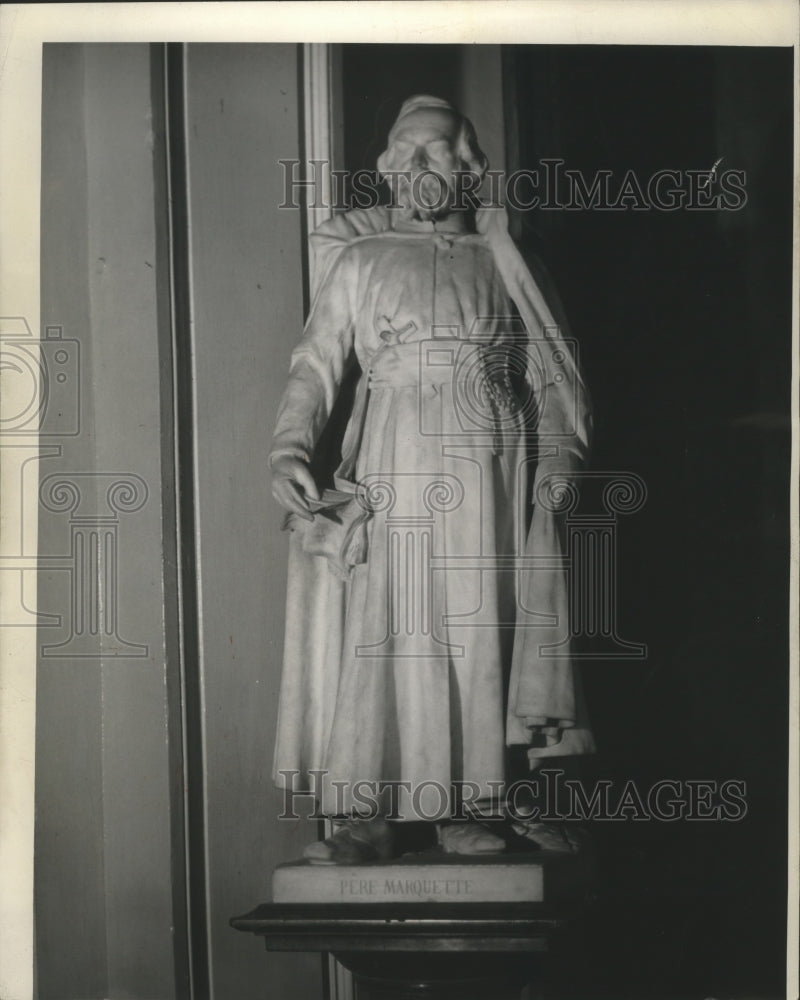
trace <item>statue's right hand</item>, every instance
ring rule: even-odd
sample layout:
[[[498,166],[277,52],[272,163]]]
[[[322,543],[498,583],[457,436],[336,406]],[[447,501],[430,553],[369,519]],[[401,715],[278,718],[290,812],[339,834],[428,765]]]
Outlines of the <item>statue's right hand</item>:
[[[308,505],[306,496],[319,501],[319,492],[307,464],[301,459],[288,455],[283,455],[275,458],[272,463],[272,494],[276,501],[285,509],[308,521],[313,521],[313,514]]]

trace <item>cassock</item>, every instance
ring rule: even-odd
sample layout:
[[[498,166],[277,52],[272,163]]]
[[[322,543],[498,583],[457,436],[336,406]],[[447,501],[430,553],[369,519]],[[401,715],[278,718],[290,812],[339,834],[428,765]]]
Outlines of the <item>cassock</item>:
[[[505,778],[505,747],[524,743],[532,756],[591,752],[593,744],[569,650],[566,563],[557,505],[536,500],[545,475],[573,471],[587,456],[591,420],[587,394],[564,330],[504,229],[504,214],[482,212],[475,232],[445,231],[433,224],[401,220],[397,212],[381,208],[348,213],[325,224],[315,235],[316,286],[304,335],[293,352],[287,385],[279,410],[270,459],[288,454],[310,462],[347,374],[355,364],[363,373],[346,433],[336,485],[356,484],[364,514],[356,526],[360,541],[339,558],[322,553],[316,531],[298,523],[290,538],[285,643],[274,766],[276,784],[316,790],[326,814],[359,811],[359,789],[388,782],[400,786],[403,819],[431,818],[450,807],[453,785],[469,782],[471,798],[496,795]],[[542,652],[559,644],[558,658]]]

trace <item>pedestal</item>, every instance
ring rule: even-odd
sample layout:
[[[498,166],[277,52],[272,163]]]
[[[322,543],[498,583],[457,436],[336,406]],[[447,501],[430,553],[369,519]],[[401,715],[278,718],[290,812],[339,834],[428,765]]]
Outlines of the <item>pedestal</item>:
[[[357,1000],[519,1000],[527,986],[526,998],[544,996],[542,974],[548,953],[568,945],[570,931],[579,924],[587,905],[587,889],[579,877],[570,882],[562,878],[557,884],[562,897],[531,902],[383,902],[287,902],[262,904],[250,913],[230,920],[233,928],[260,936],[269,951],[327,951],[353,973]],[[363,879],[368,883],[376,867],[363,864]],[[585,872],[584,862],[574,859],[578,872]],[[571,861],[562,857],[556,863],[562,867]],[[420,865],[420,878],[426,866]]]

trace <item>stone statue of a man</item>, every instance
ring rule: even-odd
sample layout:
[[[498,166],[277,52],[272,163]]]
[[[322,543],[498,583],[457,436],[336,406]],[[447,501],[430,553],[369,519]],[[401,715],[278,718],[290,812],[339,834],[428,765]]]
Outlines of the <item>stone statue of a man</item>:
[[[532,766],[542,756],[584,753],[593,750],[564,636],[568,609],[557,508],[547,484],[585,460],[590,438],[590,404],[572,352],[547,300],[507,234],[504,210],[459,203],[465,172],[481,178],[488,166],[469,121],[441,99],[417,95],[403,104],[377,167],[393,189],[393,205],[349,212],[327,222],[315,235],[315,290],[305,333],[294,351],[270,456],[274,496],[290,514],[291,535],[285,647],[274,772],[277,784],[315,791],[325,815],[351,818],[335,835],[306,849],[310,860],[332,863],[391,857],[393,818],[440,820],[440,841],[447,851],[470,853],[503,848],[489,824],[451,823],[458,799],[473,806],[502,798],[507,746],[526,745]],[[314,482],[312,460],[344,379],[355,364],[362,371],[341,449],[342,460],[332,484]],[[547,656],[542,647],[561,641],[559,657]]]

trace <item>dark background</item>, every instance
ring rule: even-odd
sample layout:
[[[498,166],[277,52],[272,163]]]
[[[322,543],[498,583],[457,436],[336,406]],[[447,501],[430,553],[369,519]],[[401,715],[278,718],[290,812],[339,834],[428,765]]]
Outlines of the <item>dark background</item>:
[[[595,440],[591,469],[635,471],[647,484],[647,504],[619,525],[618,620],[621,637],[648,645],[646,661],[586,663],[583,674],[599,752],[584,777],[635,781],[644,790],[660,779],[745,780],[748,813],[741,822],[621,822],[593,825],[601,869],[598,894],[586,927],[584,961],[571,950],[557,973],[564,994],[623,996],[784,995],[785,957],[788,706],[790,378],[791,374],[792,50],[775,48],[514,46],[503,51],[508,167],[534,168],[543,157],[560,157],[590,180],[598,169],[611,169],[618,180],[631,168],[643,182],[658,169],[708,169],[721,156],[720,168],[745,170],[747,203],[740,211],[543,211],[520,213],[514,221],[524,249],[542,256],[560,288],[595,404]],[[459,55],[457,46],[344,46],[345,159],[348,170],[372,167],[403,98],[426,91],[457,102]]]

